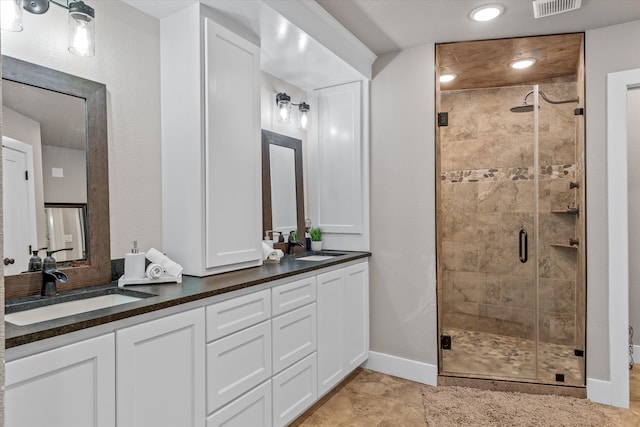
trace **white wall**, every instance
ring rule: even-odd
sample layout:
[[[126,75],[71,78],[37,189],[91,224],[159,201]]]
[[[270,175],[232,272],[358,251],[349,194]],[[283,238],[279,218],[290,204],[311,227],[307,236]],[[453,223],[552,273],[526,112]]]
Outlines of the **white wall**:
[[[634,330],[634,343],[637,347],[640,343],[640,263],[633,261],[640,259],[640,169],[636,166],[640,165],[640,121],[636,119],[640,116],[640,89],[629,90],[628,107],[628,134],[629,208],[629,257],[630,261],[629,266],[629,311],[630,323]],[[634,358],[640,362],[640,355],[636,354]]]
[[[160,142],[160,74],[159,21],[119,1],[95,1],[90,3],[96,12],[96,56],[88,58],[79,57],[67,52],[67,10],[52,4],[45,15],[23,14],[24,30],[18,33],[2,32],[2,54],[14,57],[106,84],[107,88],[111,241],[111,258],[121,258],[130,248],[130,242],[135,239],[141,248],[161,247],[161,165]]]
[[[374,65],[374,76],[371,87],[371,248],[373,255],[370,262],[371,291],[370,346],[371,350],[437,366],[437,344],[435,228],[435,181],[434,84],[434,45],[426,45],[379,57]]]
[[[640,57],[637,53],[637,42],[640,38],[640,20],[628,23],[587,31],[585,39],[586,91],[585,118],[586,124],[587,228],[587,377],[606,381],[610,379],[609,373],[608,304],[608,248],[606,171],[606,77],[608,73],[640,68]]]
[[[45,198],[45,203],[87,203],[86,155],[85,150],[79,150],[53,146],[42,145],[43,156],[42,167],[43,183]],[[62,169],[62,177],[57,177],[53,176],[53,168]]]

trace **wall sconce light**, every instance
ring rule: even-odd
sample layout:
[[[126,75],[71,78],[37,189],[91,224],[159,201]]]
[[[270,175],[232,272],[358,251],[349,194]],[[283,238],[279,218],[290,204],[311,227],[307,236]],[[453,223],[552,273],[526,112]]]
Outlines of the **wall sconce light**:
[[[299,111],[298,120],[298,124],[301,129],[307,129],[309,120],[308,118],[308,114],[310,107],[306,102],[302,102],[298,104],[291,103],[291,98],[285,93],[278,93],[276,96],[276,103],[278,107],[279,112],[280,120],[287,123],[291,122],[291,106],[298,106]]]
[[[95,56],[95,10],[80,0],[0,0],[2,8],[1,11],[2,20],[1,25],[2,30],[13,31],[22,31],[22,8],[33,14],[43,14],[48,11],[50,2],[69,10],[68,27],[68,48],[71,53],[81,56]]]

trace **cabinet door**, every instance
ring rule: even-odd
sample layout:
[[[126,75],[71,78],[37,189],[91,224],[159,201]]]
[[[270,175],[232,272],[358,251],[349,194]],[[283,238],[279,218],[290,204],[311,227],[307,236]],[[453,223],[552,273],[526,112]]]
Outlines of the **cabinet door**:
[[[262,234],[261,203],[260,80],[259,74],[260,54],[259,47],[221,26],[208,18],[204,18],[205,32],[205,223],[206,268],[213,268],[256,261],[257,265],[262,264],[261,239]]]
[[[12,361],[6,364],[5,409],[5,421],[7,426],[47,426],[51,427],[86,426],[115,426],[115,350],[113,333]]]
[[[205,422],[204,393],[204,355],[205,351],[204,316],[204,307],[169,316],[120,330],[116,332],[117,355],[117,421],[119,427],[156,426],[204,426]]]
[[[316,350],[316,304],[314,303],[272,319],[273,343],[273,372],[276,373],[284,369]]]
[[[359,81],[318,90],[313,93],[317,108],[317,143],[314,144],[311,156],[315,172],[315,177],[310,188],[311,192],[310,203],[318,226],[328,233],[359,234],[363,232],[364,175],[363,171],[362,114],[362,85]]]
[[[343,334],[345,306],[344,291],[345,282],[344,269],[333,271],[317,275],[317,301],[318,343],[317,347],[318,359],[318,395],[323,395],[340,381],[345,375],[343,349]]]
[[[267,321],[250,328],[228,336],[207,345],[207,407],[209,414],[257,385],[271,377],[271,322]]]
[[[317,383],[316,354],[314,353],[272,378],[273,390],[273,426],[285,426],[301,414],[317,400]]]
[[[345,268],[345,313],[344,336],[344,361],[347,373],[351,371],[357,367],[368,358],[369,352],[369,290],[368,263],[366,262],[350,266]]]

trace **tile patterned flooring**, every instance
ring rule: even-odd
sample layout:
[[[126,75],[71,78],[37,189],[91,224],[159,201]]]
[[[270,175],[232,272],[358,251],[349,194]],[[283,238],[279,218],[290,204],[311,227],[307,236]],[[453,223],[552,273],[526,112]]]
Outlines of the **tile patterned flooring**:
[[[423,386],[418,383],[367,370],[361,369],[342,383],[329,395],[292,423],[294,427],[374,427],[426,427],[421,392]],[[640,426],[640,365],[636,365],[630,372],[630,410],[602,406],[603,410],[609,413],[619,426],[624,427]]]
[[[573,347],[547,343],[539,343],[538,372],[536,377],[536,362],[535,341],[481,332],[447,328],[446,332],[452,336],[452,350],[443,350],[443,371],[450,374],[470,374],[493,378],[520,380],[531,380],[548,384],[573,385],[580,386],[584,384],[580,371],[581,358],[575,356]],[[556,373],[565,375],[565,382],[556,382]]]

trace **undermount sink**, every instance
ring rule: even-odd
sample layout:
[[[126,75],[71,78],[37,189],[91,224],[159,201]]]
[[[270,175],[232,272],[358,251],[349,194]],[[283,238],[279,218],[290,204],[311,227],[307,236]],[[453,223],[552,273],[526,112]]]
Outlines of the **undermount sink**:
[[[8,303],[5,307],[5,321],[19,326],[23,326],[101,309],[138,301],[155,295],[137,291],[112,287],[81,292],[76,291],[52,297],[34,297],[15,303]]]
[[[320,252],[314,252],[308,255],[302,256],[296,258],[297,260],[306,261],[325,261],[334,258],[334,257],[344,255],[344,253],[336,252],[329,252],[324,251]]]

